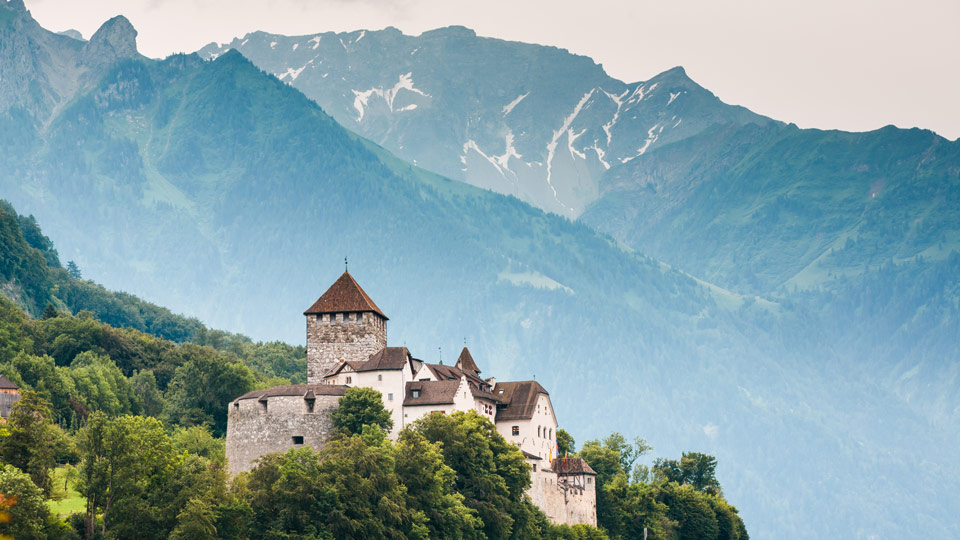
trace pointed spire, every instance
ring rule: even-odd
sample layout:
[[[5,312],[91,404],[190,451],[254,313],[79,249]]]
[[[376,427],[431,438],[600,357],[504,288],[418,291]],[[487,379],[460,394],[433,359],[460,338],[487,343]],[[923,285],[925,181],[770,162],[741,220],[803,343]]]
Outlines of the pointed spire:
[[[456,366],[463,371],[479,374],[481,371],[475,362],[467,347],[465,345],[457,361]]]
[[[316,302],[304,312],[304,315],[351,312],[373,312],[384,318],[388,319],[379,308],[348,272],[344,272]]]

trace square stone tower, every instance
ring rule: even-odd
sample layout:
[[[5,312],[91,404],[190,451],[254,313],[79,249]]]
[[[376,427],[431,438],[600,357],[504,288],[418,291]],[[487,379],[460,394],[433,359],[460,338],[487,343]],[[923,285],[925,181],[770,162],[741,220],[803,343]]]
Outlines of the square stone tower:
[[[349,273],[345,272],[304,314],[306,318],[307,358],[307,378],[309,384],[322,384],[324,376],[345,361],[363,361],[386,346],[386,324],[387,318]]]

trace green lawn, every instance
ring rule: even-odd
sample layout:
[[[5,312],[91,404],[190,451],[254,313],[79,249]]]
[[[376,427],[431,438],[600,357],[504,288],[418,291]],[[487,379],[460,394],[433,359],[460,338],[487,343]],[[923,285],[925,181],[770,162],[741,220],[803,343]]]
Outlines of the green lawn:
[[[54,495],[61,498],[58,500],[49,500],[48,505],[52,513],[62,517],[72,513],[81,512],[85,511],[85,498],[80,495],[75,489],[73,481],[68,482],[66,492],[64,492],[64,476],[67,471],[66,467],[58,467],[54,472],[53,476],[54,480]]]

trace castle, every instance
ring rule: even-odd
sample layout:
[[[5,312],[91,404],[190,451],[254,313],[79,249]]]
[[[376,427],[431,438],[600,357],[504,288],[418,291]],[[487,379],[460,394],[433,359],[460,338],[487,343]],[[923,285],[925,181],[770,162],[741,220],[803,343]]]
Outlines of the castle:
[[[405,347],[387,347],[387,317],[347,271],[303,314],[306,318],[307,354],[307,384],[275,387],[246,393],[229,403],[226,448],[229,472],[233,475],[250,470],[260,456],[305,445],[319,450],[333,433],[330,413],[337,408],[339,399],[350,386],[369,387],[379,391],[393,421],[392,438],[406,426],[429,413],[473,410],[489,419],[505,439],[519,447],[531,468],[530,498],[555,523],[596,525],[596,474],[581,458],[555,459],[557,423],[548,391],[535,381],[504,382],[480,377],[481,370],[465,346],[454,365],[430,364],[413,357]]]

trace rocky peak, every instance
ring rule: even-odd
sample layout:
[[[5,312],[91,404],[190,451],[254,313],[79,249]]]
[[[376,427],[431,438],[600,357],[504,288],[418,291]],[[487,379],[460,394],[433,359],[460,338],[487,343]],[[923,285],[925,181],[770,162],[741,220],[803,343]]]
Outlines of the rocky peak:
[[[26,8],[22,0],[0,0],[0,5],[4,6],[15,11],[23,12],[27,12]]]
[[[134,57],[138,55],[136,44],[137,32],[128,19],[121,15],[113,18],[104,23],[90,39],[84,47],[83,54],[83,62],[88,65],[98,65],[113,62],[120,59]]]

